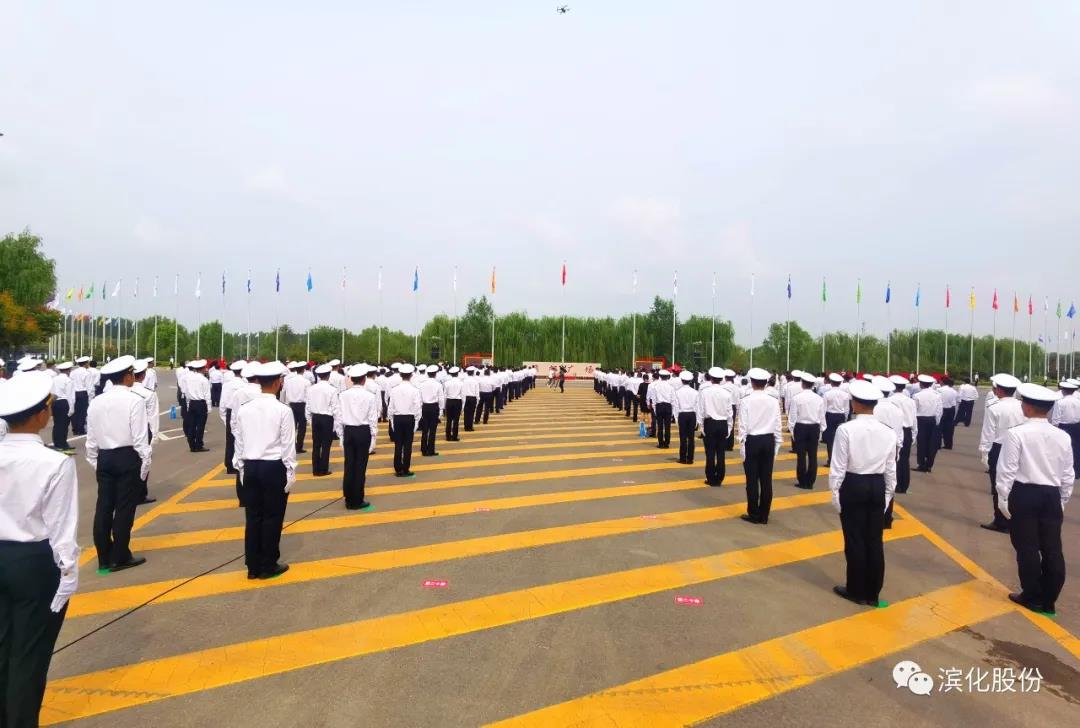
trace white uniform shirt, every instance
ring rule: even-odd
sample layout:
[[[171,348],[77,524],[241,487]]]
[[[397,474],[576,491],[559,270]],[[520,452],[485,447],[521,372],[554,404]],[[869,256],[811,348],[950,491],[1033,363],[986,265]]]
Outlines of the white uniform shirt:
[[[156,391],[158,387],[158,377],[155,369],[148,367],[145,372],[143,383],[143,386],[152,391]]]
[[[479,377],[475,376],[468,376],[462,381],[464,396],[467,398],[479,398],[480,384]]]
[[[337,389],[339,393],[344,391],[348,386],[349,382],[345,376],[336,370],[334,370],[329,373],[328,382]]]
[[[1067,433],[1055,427],[1043,418],[1033,418],[1008,430],[997,465],[995,486],[999,497],[999,506],[1005,516],[1009,518],[1008,503],[1009,495],[1015,482],[1059,487],[1062,510],[1072,495],[1075,475],[1073,465],[1071,440]]]
[[[308,380],[301,375],[296,373],[286,376],[284,381],[282,390],[284,395],[284,400],[285,404],[303,403],[307,401],[307,394],[309,389],[312,385]]]
[[[826,391],[823,397],[826,413],[849,415],[850,410],[850,402],[851,398],[849,393],[840,387],[832,387]]]
[[[273,395],[260,392],[260,394],[238,407],[234,414],[232,425],[235,442],[233,465],[240,473],[241,484],[244,477],[244,460],[282,461],[286,470],[285,493],[289,491],[296,478],[295,424],[291,410]]]
[[[957,391],[950,386],[942,386],[937,391],[942,400],[942,408],[956,408],[960,400],[960,397]]]
[[[190,372],[185,381],[186,390],[185,391],[186,396],[189,401],[197,401],[201,400],[209,403],[211,398],[210,387],[210,382],[207,377],[197,372]]]
[[[220,370],[215,367],[208,370],[207,377],[210,384],[222,384],[224,380],[224,376],[221,370]]]
[[[823,398],[811,390],[805,390],[792,397],[788,414],[788,421],[789,431],[793,431],[795,424],[818,425],[820,433],[826,429],[825,416],[825,403]]]
[[[934,417],[936,422],[940,423],[943,408],[941,396],[935,390],[928,388],[924,388],[917,392],[912,398],[915,403],[916,417]]]
[[[160,430],[159,411],[159,399],[157,393],[145,387],[143,383],[139,382],[135,382],[130,390],[143,398],[146,410],[147,421],[151,435],[149,439],[151,446],[157,438]]]
[[[697,414],[699,409],[699,392],[690,386],[683,386],[675,392],[673,404],[673,410],[674,414],[691,413]]]
[[[69,376],[72,382],[75,391],[90,392],[92,388],[91,376],[88,367],[77,366],[71,370]]]
[[[833,504],[837,512],[841,512],[840,499],[840,489],[845,477],[849,472],[855,474],[883,474],[885,482],[885,501],[886,509],[893,496],[896,486],[897,441],[894,431],[871,415],[859,415],[838,427],[835,436],[830,468],[829,481]]]
[[[440,417],[445,409],[445,392],[443,387],[436,379],[429,376],[424,378],[418,385],[421,396],[421,400],[423,404],[437,404],[439,408]]]
[[[741,400],[737,426],[737,438],[745,461],[745,444],[748,437],[752,435],[773,434],[775,442],[775,452],[779,451],[783,439],[781,427],[781,419],[779,401],[761,391],[753,391]]]
[[[70,377],[66,374],[62,373],[58,373],[52,380],[52,393],[54,400],[63,399],[68,402],[69,414],[74,411],[75,397],[75,391],[73,383]]]
[[[374,452],[379,418],[381,411],[381,402],[379,396],[363,386],[354,386],[342,393],[339,398],[340,412],[340,419],[335,421],[335,429],[340,439],[344,439],[344,426],[366,426],[370,428],[371,440],[368,452]]]
[[[974,401],[978,399],[978,390],[973,384],[965,383],[958,388],[958,394],[961,401]]]
[[[76,539],[78,520],[78,490],[75,460],[45,447],[39,435],[14,433],[5,435],[0,441],[0,521],[0,541],[31,542],[48,541],[56,564],[61,572],[60,584],[52,604],[52,611],[58,612],[77,588],[79,549]]]
[[[115,386],[91,402],[87,413],[86,461],[96,470],[99,450],[107,450],[130,446],[134,448],[141,460],[140,478],[145,479],[149,472],[152,454],[148,439],[148,426],[145,400],[125,386]]]
[[[894,405],[900,409],[903,415],[903,426],[912,430],[912,437],[917,436],[918,430],[918,425],[914,400],[905,393],[895,393],[888,398]]]
[[[319,380],[307,390],[307,412],[311,415],[330,415],[337,419],[340,414],[339,403],[338,399],[340,395],[336,387],[327,380]]]
[[[673,403],[675,391],[672,386],[671,379],[662,379],[651,384],[647,393],[647,400],[652,407],[658,404],[669,404]]]
[[[899,406],[895,403],[896,397],[891,397],[878,401],[874,407],[873,414],[875,418],[892,429],[896,435],[898,451],[903,445],[904,413]]]
[[[443,385],[446,400],[462,400],[464,397],[464,384],[460,376],[456,375],[448,378]]]
[[[1053,425],[1071,424],[1080,422],[1080,396],[1075,393],[1064,397],[1055,403],[1050,413],[1049,420]]]
[[[392,419],[394,415],[410,416],[414,416],[414,432],[419,424],[419,420],[422,414],[422,401],[420,391],[412,383],[403,381],[400,385],[391,390],[388,405],[388,416]]]
[[[699,415],[700,419],[722,420],[727,421],[731,416],[732,402],[730,393],[726,387],[716,384],[702,390],[699,397]]]
[[[986,410],[983,422],[978,450],[981,453],[988,453],[991,449],[993,444],[1002,444],[1009,429],[1024,422],[1026,418],[1023,413],[1021,402],[1013,397],[1008,397],[998,401]]]

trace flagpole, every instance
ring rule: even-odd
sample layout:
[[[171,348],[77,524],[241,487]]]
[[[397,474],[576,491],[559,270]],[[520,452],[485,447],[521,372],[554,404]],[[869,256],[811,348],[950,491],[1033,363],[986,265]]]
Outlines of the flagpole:
[[[196,359],[200,358],[201,354],[201,272],[198,273],[197,288],[198,295],[197,296],[197,319],[196,342]]]
[[[856,372],[860,371],[861,358],[861,279],[857,280],[857,299],[856,344]]]
[[[378,272],[378,318],[377,341],[377,359],[380,365],[383,361],[382,357],[381,342],[383,307],[382,280],[382,266],[380,266]]]
[[[560,307],[562,310],[562,324],[560,362],[561,364],[565,364],[565,322],[566,318],[565,303],[565,281],[563,280],[560,287]],[[566,263],[564,259],[563,265],[564,272]]]
[[[227,308],[226,303],[225,278],[225,274],[223,271],[222,300],[221,333],[220,342],[219,358],[223,360],[224,358],[225,326],[225,321]]]
[[[1033,381],[1032,362],[1032,323],[1033,315],[1031,298],[1029,296],[1029,321],[1028,344],[1028,364],[1027,377],[1028,381]]]
[[[1060,370],[1060,349],[1061,345],[1060,332],[1061,325],[1060,312],[1060,303],[1059,301],[1057,312],[1056,336],[1055,353],[1055,375],[1057,380],[1061,381]]]
[[[631,369],[636,369],[636,297],[637,275],[636,268],[633,275],[632,292],[632,334]]]
[[[948,355],[949,333],[948,315],[951,302],[948,285],[947,286],[947,294],[945,312],[945,341],[944,364],[944,371],[947,375],[949,371],[948,364]]]
[[[920,365],[921,363],[921,322],[919,301],[918,300],[921,295],[921,283],[917,285],[916,320],[916,367],[915,369],[917,374],[921,373]]]
[[[754,283],[755,282],[754,273],[751,276],[751,286],[749,308],[749,327],[750,341],[749,364],[751,368],[753,367],[754,345],[753,322]]]
[[[418,287],[414,291],[414,356],[413,361],[414,363],[418,361],[418,336],[419,332],[418,323]]]
[[[826,341],[826,298],[825,279],[823,278],[822,312],[821,354],[821,367],[820,372],[825,373]]]
[[[710,350],[710,367],[715,366],[715,334],[716,312],[716,274],[714,270],[712,281],[711,314]]]
[[[275,290],[274,303],[275,325],[275,360],[279,362],[279,338],[280,334],[279,305],[278,298],[280,291],[280,269],[277,269],[275,277]]]
[[[891,373],[891,306],[890,301],[886,301],[887,334],[887,352],[886,373]],[[890,290],[890,299],[891,297],[891,283],[889,284]]]
[[[121,327],[122,317],[122,278],[118,283],[117,293],[116,297],[118,298],[117,305],[116,336],[116,344],[117,356],[120,356],[121,351],[120,346]]]
[[[790,292],[790,275],[789,273],[788,282],[788,290],[786,298],[786,348],[785,371],[790,372],[790,321],[791,323],[790,314],[791,295]]]
[[[346,285],[347,267],[343,267],[342,292],[342,316],[341,345],[340,360],[346,362],[345,351],[345,335],[347,316],[347,300]]]
[[[1044,336],[1043,340],[1044,354],[1044,380],[1048,378],[1048,367],[1049,355],[1048,350],[1049,346],[1048,337],[1048,303],[1046,298],[1044,296]]]
[[[453,312],[454,316],[453,323],[453,363],[457,365],[457,327],[458,319],[456,299],[457,287],[457,268],[455,265],[453,273]]]
[[[669,366],[673,366],[676,360],[675,347],[676,328],[677,316],[677,271],[676,269],[674,278],[673,295],[673,308],[672,331],[672,339],[671,352],[672,358]]]
[[[995,308],[992,315],[992,358],[991,375],[995,374],[996,366],[996,325],[997,309]]]
[[[90,348],[89,355],[93,360],[94,351],[96,322],[96,298],[91,295],[91,317],[90,328]]]
[[[305,309],[305,316],[307,325],[306,329],[306,348],[305,361],[310,361],[310,331],[311,327],[310,306],[310,297],[312,288],[311,283],[311,272],[309,268],[306,284]]]
[[[179,274],[176,274],[174,289],[175,307],[174,330],[174,338],[173,361],[174,368],[179,365],[180,359],[178,349],[178,334],[179,324],[178,320],[179,312]]]
[[[973,288],[970,297],[970,313],[969,336],[969,378],[974,379],[973,367],[974,345],[974,315],[975,311],[974,304],[974,292]]]

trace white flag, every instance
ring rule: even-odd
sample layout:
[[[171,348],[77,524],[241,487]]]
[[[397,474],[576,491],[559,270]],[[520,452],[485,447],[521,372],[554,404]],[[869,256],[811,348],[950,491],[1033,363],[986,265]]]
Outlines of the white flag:
[[[343,277],[341,283],[341,287],[343,291],[345,290],[346,286],[346,281],[347,267],[343,268]]]
[[[152,297],[156,298],[158,294],[158,276],[154,276],[154,283],[153,288]]]
[[[382,267],[380,266],[378,270],[377,285],[377,290],[380,291],[382,290]]]
[[[117,281],[117,282],[111,295],[115,297],[119,296],[121,290],[122,284],[122,279]]]
[[[633,272],[632,285],[632,289],[635,294],[638,283],[638,271],[635,269]]]
[[[453,291],[456,292],[457,290],[457,267],[455,266],[453,270],[453,276],[452,281]]]
[[[752,273],[751,277],[750,296],[754,296],[755,292],[755,275],[753,274]]]
[[[133,298],[137,298],[138,294],[138,289],[139,279],[140,278],[136,277],[134,285],[133,294]]]
[[[716,274],[717,273],[713,272],[712,277],[712,295],[715,299],[716,293]]]
[[[179,295],[179,285],[180,277],[178,273],[176,273],[174,281],[174,295]]]
[[[677,298],[678,290],[678,286],[677,269],[674,273],[673,286],[673,296]]]
[[[197,280],[195,290],[195,298],[201,298],[201,272],[197,274]]]

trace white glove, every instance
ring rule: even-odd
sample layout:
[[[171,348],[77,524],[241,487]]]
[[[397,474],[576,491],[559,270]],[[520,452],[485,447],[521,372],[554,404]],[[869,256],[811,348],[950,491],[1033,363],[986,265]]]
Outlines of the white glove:
[[[1001,503],[999,498],[999,509],[1003,515],[1007,520],[1011,519],[1011,514],[1008,509],[1007,506]]]
[[[140,468],[140,479],[147,480],[150,469],[150,463],[144,461]]]
[[[50,606],[51,611],[55,613],[59,613],[67,603],[70,597],[76,590],[78,586],[78,566],[72,566],[66,573],[62,573],[57,591]]]
[[[838,514],[842,514],[842,510],[839,497],[839,493],[837,491],[832,498],[832,502],[833,506]]]

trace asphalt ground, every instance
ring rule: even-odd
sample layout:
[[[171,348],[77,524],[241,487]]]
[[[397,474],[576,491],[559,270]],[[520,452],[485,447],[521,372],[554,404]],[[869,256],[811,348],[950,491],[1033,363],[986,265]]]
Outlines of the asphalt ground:
[[[41,722],[75,721],[86,726],[467,726],[501,722],[528,725],[813,725],[848,722],[871,726],[1064,725],[1075,723],[1080,696],[1080,587],[1067,581],[1054,619],[1015,608],[1005,596],[1018,585],[1010,539],[977,527],[990,516],[989,481],[975,455],[981,404],[971,428],[957,428],[955,450],[940,452],[933,474],[914,473],[910,492],[898,497],[896,526],[887,533],[884,608],[858,607],[831,594],[844,575],[842,540],[823,468],[813,492],[795,489],[793,456],[784,448],[775,465],[775,499],[768,527],[744,523],[745,493],[737,452],[729,454],[724,488],[704,486],[701,441],[693,467],[677,464],[677,449],[659,450],[582,382],[559,392],[538,387],[454,444],[439,440],[440,458],[422,458],[414,447],[415,480],[392,477],[392,447],[381,429],[368,477],[369,511],[347,512],[340,496],[342,463],[332,460],[333,476],[312,478],[307,454],[290,496],[281,556],[293,568],[275,581],[247,581],[243,561],[243,521],[232,482],[222,471],[223,427],[212,411],[207,432],[208,453],[190,454],[176,420],[161,416],[166,439],[155,446],[150,490],[159,502],[139,509],[132,547],[148,564],[116,574],[97,575],[91,532],[96,486],[79,441],[81,582],[57,644]],[[892,670],[899,661],[915,661],[934,684],[926,696],[895,684]],[[1065,511],[1064,541],[1068,569],[1080,565],[1078,505]],[[174,402],[172,376],[163,371],[159,392],[164,409]]]

